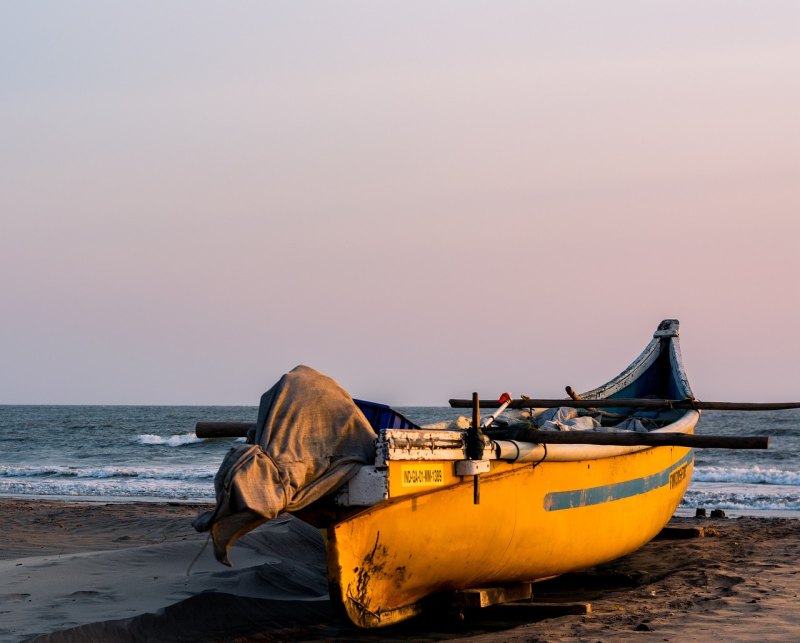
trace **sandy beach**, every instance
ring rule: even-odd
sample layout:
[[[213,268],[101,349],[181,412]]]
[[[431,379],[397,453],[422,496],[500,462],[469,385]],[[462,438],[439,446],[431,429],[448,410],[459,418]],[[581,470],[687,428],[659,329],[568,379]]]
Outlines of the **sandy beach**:
[[[232,551],[233,569],[219,565],[189,522],[206,507],[182,504],[104,504],[0,499],[0,641],[138,641],[421,640],[503,641],[702,640],[798,640],[800,636],[800,566],[800,521],[780,518],[672,519],[675,527],[705,527],[704,537],[657,539],[631,555],[610,564],[535,585],[535,602],[591,602],[590,614],[557,616],[528,603],[509,604],[467,614],[463,622],[443,615],[384,630],[361,632],[337,620],[327,597],[324,550],[319,531],[291,518],[279,519],[240,540]]]

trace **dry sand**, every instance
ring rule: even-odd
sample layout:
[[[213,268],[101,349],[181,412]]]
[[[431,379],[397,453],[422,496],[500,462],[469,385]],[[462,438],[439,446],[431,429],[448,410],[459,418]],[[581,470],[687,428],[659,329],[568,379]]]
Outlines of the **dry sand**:
[[[713,640],[800,640],[800,521],[774,518],[707,519],[675,518],[672,525],[710,526],[718,535],[689,539],[658,539],[617,562],[534,586],[538,601],[591,601],[591,615],[542,618],[526,604],[500,606],[469,614],[463,623],[443,616],[371,632],[360,632],[337,620],[326,594],[324,551],[318,531],[290,518],[278,520],[239,541],[232,552],[233,570],[217,564],[203,536],[192,531],[190,520],[205,507],[176,504],[86,504],[31,500],[0,500],[0,641],[126,641],[425,640],[496,641]],[[186,571],[199,554],[189,576]]]

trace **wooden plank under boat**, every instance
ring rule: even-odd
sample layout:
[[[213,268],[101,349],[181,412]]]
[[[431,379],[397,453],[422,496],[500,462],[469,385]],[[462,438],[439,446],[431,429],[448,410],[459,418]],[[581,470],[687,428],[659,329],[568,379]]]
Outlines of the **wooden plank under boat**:
[[[328,572],[331,598],[355,625],[365,628],[390,625],[420,613],[434,595],[472,588],[532,581],[592,566],[625,555],[650,541],[670,519],[690,482],[694,461],[693,449],[685,446],[620,446],[515,442],[522,457],[514,461],[501,449],[504,440],[486,441],[485,461],[468,460],[464,431],[428,431],[423,429],[391,428],[380,430],[375,467],[364,467],[340,494],[340,502],[352,506],[362,504],[365,508],[327,528]],[[682,365],[677,320],[662,321],[643,353],[617,377],[579,397],[590,400],[628,398],[694,399]],[[692,434],[701,413],[696,409],[664,409],[639,412],[657,425],[652,432]],[[480,502],[474,502],[474,472],[480,472]],[[621,407],[609,410],[627,416],[637,414],[637,409]]]

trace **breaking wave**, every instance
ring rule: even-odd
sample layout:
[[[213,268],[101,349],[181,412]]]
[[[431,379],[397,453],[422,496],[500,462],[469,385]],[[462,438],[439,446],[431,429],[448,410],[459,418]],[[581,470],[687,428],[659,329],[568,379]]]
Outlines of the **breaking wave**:
[[[196,444],[205,441],[201,438],[199,438],[193,433],[185,433],[187,434],[173,435],[166,437],[153,434],[143,434],[136,436],[136,442],[142,445],[156,445],[172,447],[178,447],[190,444]]]
[[[95,479],[118,478],[135,478],[151,480],[174,480],[178,481],[207,480],[213,479],[215,471],[209,468],[191,467],[131,467],[115,466],[93,467],[0,465],[0,478],[72,478]]]
[[[703,482],[740,483],[752,484],[800,486],[800,471],[789,471],[773,468],[763,468],[756,466],[745,468],[729,468],[713,467],[698,467],[693,474],[693,481]]]
[[[0,494],[75,497],[99,497],[110,498],[114,497],[134,499],[140,498],[175,499],[194,499],[203,501],[214,500],[214,488],[211,480],[205,483],[158,479],[142,480],[137,478],[129,479],[46,479],[0,478]]]
[[[88,467],[53,465],[48,466],[22,465],[0,465],[0,494],[78,497],[101,497],[175,499],[185,498],[206,500],[214,497],[214,469],[209,466],[195,466],[183,465],[175,467],[131,466],[116,466]]]
[[[790,493],[761,493],[758,488],[751,487],[742,490],[724,489],[714,490],[690,488],[685,495],[681,506],[690,508],[705,507],[745,511],[752,508],[763,511],[800,511],[800,494]]]

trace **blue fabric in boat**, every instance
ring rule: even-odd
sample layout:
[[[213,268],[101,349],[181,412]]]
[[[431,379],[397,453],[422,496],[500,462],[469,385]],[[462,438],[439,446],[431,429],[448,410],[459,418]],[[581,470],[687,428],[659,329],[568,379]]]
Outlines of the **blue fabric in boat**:
[[[419,426],[387,405],[357,399],[353,399],[355,403],[370,423],[373,429],[377,432],[383,429],[419,429]]]

